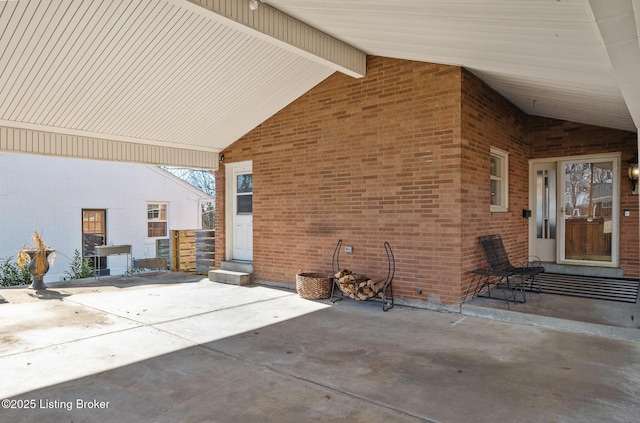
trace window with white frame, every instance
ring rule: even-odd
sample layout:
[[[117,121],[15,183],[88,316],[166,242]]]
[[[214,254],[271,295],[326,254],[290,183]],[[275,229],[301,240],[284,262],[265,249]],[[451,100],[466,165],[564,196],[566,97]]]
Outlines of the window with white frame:
[[[148,203],[147,215],[148,225],[148,237],[166,237],[168,232],[167,227],[167,205],[163,203]]]
[[[504,212],[508,211],[508,153],[497,148],[491,147],[490,152],[490,178],[491,212]]]

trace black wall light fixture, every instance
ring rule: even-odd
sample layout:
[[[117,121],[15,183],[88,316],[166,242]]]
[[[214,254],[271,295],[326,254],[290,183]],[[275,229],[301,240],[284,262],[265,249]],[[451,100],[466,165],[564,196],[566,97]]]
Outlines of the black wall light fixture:
[[[639,176],[638,157],[638,153],[635,153],[633,157],[627,161],[628,167],[628,176],[632,183],[632,189],[634,194],[638,194],[638,182]]]

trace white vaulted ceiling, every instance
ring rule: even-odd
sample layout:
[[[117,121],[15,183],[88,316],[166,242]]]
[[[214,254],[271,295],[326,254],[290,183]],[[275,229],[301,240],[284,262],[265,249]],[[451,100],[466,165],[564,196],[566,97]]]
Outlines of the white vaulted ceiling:
[[[181,0],[22,0],[0,2],[0,126],[73,135],[83,138],[113,140],[121,143],[174,147],[206,152],[218,152],[249,131],[331,74],[340,66],[269,37],[259,31],[261,23],[248,20],[259,17],[278,24],[286,31],[290,25],[282,15],[269,16],[267,7],[250,13],[247,1],[228,0],[217,5],[217,11],[228,15],[224,16],[205,7]],[[297,30],[307,42],[313,39],[314,32],[304,28]]]
[[[134,152],[138,161],[153,163],[159,151],[144,151],[145,145],[167,150],[172,157],[188,151],[193,157],[219,152],[337,70],[356,78],[364,75],[365,54],[464,66],[529,114],[635,131],[640,124],[640,55],[638,36],[640,0],[268,0],[255,11],[249,11],[249,0],[0,0],[0,149],[123,160]],[[58,142],[55,148],[38,149],[38,139],[47,146],[50,139]],[[35,134],[58,134],[64,139],[42,138]],[[108,147],[96,152],[105,142]]]
[[[378,0],[269,0],[270,4],[291,15],[370,54],[419,61],[458,65],[469,69],[520,108],[530,114],[635,131],[640,124],[640,105],[633,108],[635,124],[628,107],[633,98],[640,102],[640,52],[636,22],[640,18],[639,0],[404,0],[400,1]],[[614,49],[623,57],[613,66],[609,56]],[[621,73],[636,81],[635,87],[621,83]]]

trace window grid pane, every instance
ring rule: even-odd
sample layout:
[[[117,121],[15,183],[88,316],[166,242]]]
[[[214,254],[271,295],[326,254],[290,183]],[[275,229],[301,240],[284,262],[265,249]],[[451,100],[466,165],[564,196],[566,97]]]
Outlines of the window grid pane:
[[[149,222],[148,225],[148,237],[162,237],[166,236],[167,232],[166,227],[166,222]]]
[[[493,156],[491,158],[491,176],[498,177],[498,179],[501,175],[501,162],[500,158]]]
[[[491,191],[491,205],[497,206],[501,206],[502,205],[500,200],[501,198],[500,181],[496,180],[492,180],[490,181]]]
[[[154,204],[149,204],[148,207],[148,220],[155,220],[160,219],[162,215],[162,211],[161,207],[165,206],[164,205]]]
[[[237,214],[251,214],[252,212],[252,195],[238,195],[237,198]]]

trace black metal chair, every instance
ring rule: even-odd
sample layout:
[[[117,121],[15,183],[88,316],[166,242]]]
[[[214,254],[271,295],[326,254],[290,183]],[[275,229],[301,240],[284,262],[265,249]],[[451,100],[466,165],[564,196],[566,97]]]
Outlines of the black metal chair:
[[[500,235],[496,234],[477,237],[486,259],[488,267],[484,276],[486,276],[485,285],[490,290],[489,281],[490,277],[497,277],[498,279],[496,286],[511,291],[511,298],[514,302],[517,301],[517,295],[519,291],[522,298],[522,302],[526,302],[525,286],[528,282],[531,290],[536,282],[538,286],[538,290],[540,290],[540,285],[537,276],[546,270],[541,266],[514,266],[510,261]]]

